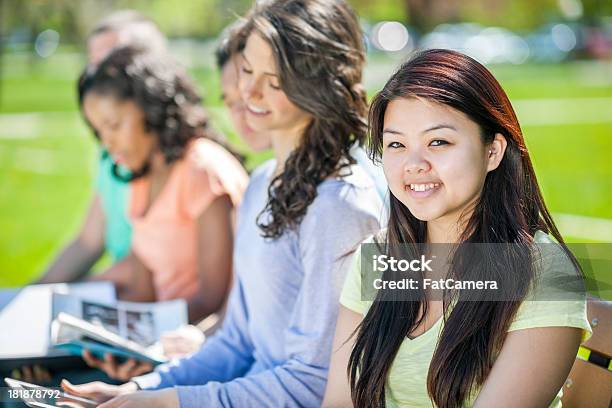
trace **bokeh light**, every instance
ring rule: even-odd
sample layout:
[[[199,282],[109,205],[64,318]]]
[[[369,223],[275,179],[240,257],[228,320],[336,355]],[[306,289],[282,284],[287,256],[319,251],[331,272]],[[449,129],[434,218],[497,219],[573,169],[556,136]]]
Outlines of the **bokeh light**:
[[[41,32],[37,37],[34,45],[36,53],[42,58],[46,58],[54,54],[58,47],[60,38],[60,34],[56,31],[51,29],[48,29]]]
[[[568,52],[574,49],[577,43],[577,39],[574,32],[568,25],[564,24],[558,24],[553,26],[551,30],[552,39],[554,43],[561,51]]]
[[[409,43],[410,37],[408,30],[403,24],[393,21],[385,21],[377,24],[373,27],[372,34],[372,41],[375,46],[380,49],[386,51],[394,52],[403,50]]]

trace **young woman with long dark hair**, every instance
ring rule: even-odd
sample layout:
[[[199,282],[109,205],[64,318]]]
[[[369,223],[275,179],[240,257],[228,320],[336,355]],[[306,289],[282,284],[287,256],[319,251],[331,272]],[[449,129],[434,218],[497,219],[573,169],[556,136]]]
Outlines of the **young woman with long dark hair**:
[[[375,242],[385,253],[398,253],[398,244],[466,244],[447,255],[447,276],[459,281],[470,279],[484,280],[496,278],[497,286],[512,288],[513,299],[462,301],[465,292],[447,288],[441,297],[432,297],[433,291],[416,286],[414,298],[401,298],[389,286],[376,291],[374,299],[362,297],[362,288],[373,283],[362,279],[360,257],[348,277],[343,291],[328,385],[324,406],[404,407],[540,407],[559,404],[557,395],[573,363],[581,339],[589,330],[584,299],[548,300],[531,296],[561,268],[579,273],[577,263],[565,245],[544,203],[517,118],[504,91],[489,71],[469,56],[447,50],[430,50],[419,53],[396,72],[373,101],[370,110],[370,150],[374,159],[381,159],[391,193],[388,228],[366,242]],[[496,251],[483,250],[475,258],[469,244],[509,244],[506,256],[496,256]],[[553,247],[553,258],[537,263],[533,246]]]
[[[378,230],[382,206],[371,179],[354,162],[349,153],[350,147],[365,140],[367,108],[365,94],[360,84],[364,57],[362,34],[356,15],[344,0],[279,0],[258,3],[249,15],[239,38],[245,39],[242,55],[240,87],[246,108],[248,125],[257,132],[268,132],[275,158],[254,170],[239,211],[234,256],[235,281],[222,327],[191,357],[157,368],[155,372],[117,387],[95,384],[73,387],[64,383],[66,390],[103,399],[119,394],[134,392],[138,386],[146,391],[123,395],[108,402],[109,406],[132,406],[235,407],[312,407],[320,405],[325,388],[341,285],[350,264],[350,255],[364,238]]]

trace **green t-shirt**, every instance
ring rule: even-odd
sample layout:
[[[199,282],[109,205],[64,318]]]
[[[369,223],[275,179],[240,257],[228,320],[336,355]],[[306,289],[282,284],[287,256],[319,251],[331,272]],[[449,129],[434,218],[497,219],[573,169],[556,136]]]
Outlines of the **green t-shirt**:
[[[112,173],[112,167],[113,163],[111,157],[103,150],[100,159],[96,187],[101,200],[106,222],[105,237],[105,249],[112,257],[115,262],[125,257],[130,251],[132,232],[132,227],[127,216],[127,210],[129,187],[129,183],[123,182],[115,178]]]
[[[413,339],[406,338],[402,343],[390,371],[386,391],[386,402],[388,407],[432,407],[432,402],[428,396],[426,379],[437,341],[443,327],[443,321],[441,317],[428,331]],[[537,301],[525,300],[521,305],[508,331],[541,327],[575,327],[583,330],[583,340],[587,339],[591,332],[586,313],[586,300],[547,300]],[[364,316],[373,302],[361,300],[361,257],[359,249],[355,256],[354,266],[347,276],[341,296],[340,303],[347,308]],[[558,274],[559,266],[558,262],[570,262],[567,257],[555,256],[553,262],[545,262],[540,272],[540,279],[545,280]],[[535,243],[551,244],[555,243],[547,234],[537,231],[534,238]],[[550,407],[560,407],[561,389]],[[472,406],[478,393],[476,392],[473,399],[464,405]],[[372,237],[364,243],[373,242]]]

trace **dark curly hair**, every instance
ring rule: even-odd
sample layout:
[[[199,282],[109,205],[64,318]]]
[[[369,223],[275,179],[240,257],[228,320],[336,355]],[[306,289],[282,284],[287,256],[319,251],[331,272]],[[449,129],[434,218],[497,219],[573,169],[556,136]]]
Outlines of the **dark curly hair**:
[[[237,38],[246,39],[254,30],[267,41],[273,50],[281,87],[290,101],[313,117],[301,138],[299,145],[286,160],[283,172],[272,180],[269,188],[267,204],[257,220],[265,238],[278,238],[288,229],[296,229],[317,194],[317,186],[325,179],[355,162],[349,154],[349,149],[356,143],[361,144],[365,141],[367,130],[365,118],[367,114],[367,103],[365,91],[361,84],[362,70],[365,60],[363,36],[355,13],[345,0],[277,0],[255,4]]]
[[[202,99],[193,83],[184,70],[180,68],[170,56],[164,54],[148,52],[132,47],[123,47],[115,50],[96,68],[87,67],[78,81],[78,97],[81,110],[85,96],[91,92],[115,97],[121,100],[130,100],[137,104],[144,114],[145,129],[155,134],[159,139],[159,146],[168,164],[182,157],[189,142],[193,139],[203,137],[216,141],[234,153],[226,144],[222,137],[210,127],[207,113],[202,104]],[[115,165],[112,173],[118,178],[130,181],[146,173],[148,168],[146,164],[144,168],[137,171],[127,178],[119,173]],[[85,118],[99,140],[97,132]]]

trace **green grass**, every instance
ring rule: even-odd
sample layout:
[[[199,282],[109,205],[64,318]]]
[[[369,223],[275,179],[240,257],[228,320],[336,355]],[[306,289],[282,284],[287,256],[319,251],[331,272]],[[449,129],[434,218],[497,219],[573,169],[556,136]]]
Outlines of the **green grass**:
[[[527,64],[519,66],[507,65],[498,65],[491,68],[492,72],[501,83],[511,100],[521,99],[606,97],[612,97],[612,83],[609,71],[611,67],[609,63],[596,64],[592,62],[573,62],[575,63],[545,65]]]
[[[610,161],[612,150],[612,123],[607,124],[585,125],[543,126],[525,128],[526,140],[538,179],[547,203],[553,212],[565,213],[612,219],[612,168]]]
[[[78,229],[92,192],[92,182],[96,169],[96,142],[81,121],[77,110],[74,85],[83,59],[77,55],[69,55],[57,60],[30,64],[22,57],[2,57],[3,76],[0,85],[0,213],[0,287],[25,284],[36,277],[62,246]],[[582,110],[599,110],[594,117],[592,112],[583,112],[591,118],[612,118],[611,106],[604,101],[592,106],[585,106],[582,98],[612,98],[612,82],[603,74],[610,69],[609,65],[575,63],[551,65],[498,66],[492,68],[515,105],[520,119],[524,118],[523,129],[547,203],[552,212],[612,219],[612,136],[612,121],[606,119],[576,123],[554,124],[555,117],[582,118]],[[232,131],[227,115],[219,100],[218,77],[213,68],[201,68],[191,71],[201,89],[206,89],[205,97],[214,125],[226,133],[239,150],[248,153],[245,146]],[[370,96],[380,88],[397,62],[377,57],[368,67],[368,89]],[[536,99],[569,99],[567,106],[535,112],[523,102]],[[251,169],[271,155],[266,153],[257,155],[247,154],[247,167]],[[552,122],[542,125],[535,124],[543,114]],[[588,237],[569,237],[574,241],[588,242]],[[47,112],[39,115],[25,115],[24,112]],[[603,280],[612,282],[609,273]]]

